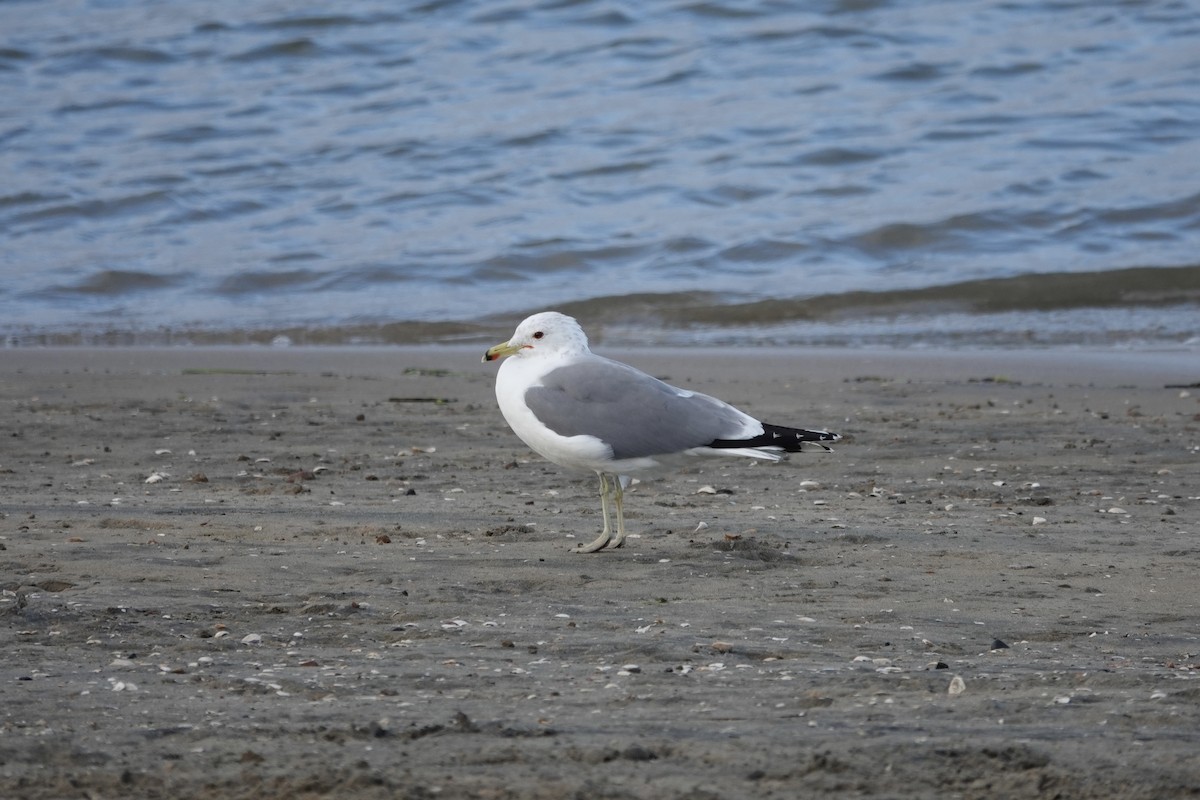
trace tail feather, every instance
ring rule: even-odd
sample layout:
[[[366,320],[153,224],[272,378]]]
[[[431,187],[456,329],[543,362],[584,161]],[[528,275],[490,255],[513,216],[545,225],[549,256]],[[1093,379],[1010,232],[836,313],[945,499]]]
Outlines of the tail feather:
[[[768,448],[792,452],[802,451],[804,443],[815,444],[825,450],[831,450],[824,442],[835,442],[841,438],[840,434],[825,431],[790,428],[763,423],[764,431],[761,435],[744,439],[716,439],[707,446],[714,448]]]

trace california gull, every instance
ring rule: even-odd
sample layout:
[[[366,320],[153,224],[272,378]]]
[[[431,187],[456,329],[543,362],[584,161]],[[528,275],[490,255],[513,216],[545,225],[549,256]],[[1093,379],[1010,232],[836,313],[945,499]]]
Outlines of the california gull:
[[[694,456],[729,455],[778,460],[783,452],[799,452],[806,443],[829,449],[824,443],[837,441],[841,435],[827,431],[791,428],[764,423],[720,400],[704,394],[677,388],[627,365],[591,353],[585,333],[575,319],[554,311],[532,315],[519,324],[510,340],[486,350],[484,362],[510,357],[499,368],[495,390],[501,412],[516,435],[541,456],[564,467],[594,471],[599,475],[603,530],[598,538],[578,550],[588,553],[624,544],[623,495],[631,474],[666,467]],[[609,506],[615,510],[615,532]]]

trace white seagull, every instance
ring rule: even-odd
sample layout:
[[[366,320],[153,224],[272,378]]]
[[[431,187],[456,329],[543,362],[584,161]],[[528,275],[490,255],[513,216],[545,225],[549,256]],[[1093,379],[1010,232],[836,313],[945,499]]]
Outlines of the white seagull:
[[[664,467],[690,456],[733,455],[779,461],[781,452],[798,452],[806,442],[822,447],[841,438],[837,433],[783,427],[764,423],[711,396],[674,387],[625,364],[592,354],[584,331],[575,319],[557,312],[541,312],[521,321],[510,340],[487,349],[482,361],[488,362],[510,356],[498,371],[495,390],[501,412],[516,435],[541,456],[566,468],[593,470],[599,475],[603,530],[598,538],[578,550],[587,553],[623,545],[626,535],[623,516],[623,493],[631,474]],[[616,529],[611,526],[610,502],[615,509]]]

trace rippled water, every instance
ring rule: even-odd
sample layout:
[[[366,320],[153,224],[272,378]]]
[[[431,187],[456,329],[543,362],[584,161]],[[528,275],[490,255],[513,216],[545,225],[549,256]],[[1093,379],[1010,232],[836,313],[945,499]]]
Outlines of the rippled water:
[[[0,7],[0,328],[9,341],[239,341],[285,335],[300,341],[380,341],[469,336],[527,310],[554,306],[661,341],[908,342],[1197,342],[1200,332],[1200,4],[1193,2],[872,1],[546,2],[348,0],[319,11],[301,2],[8,1]]]

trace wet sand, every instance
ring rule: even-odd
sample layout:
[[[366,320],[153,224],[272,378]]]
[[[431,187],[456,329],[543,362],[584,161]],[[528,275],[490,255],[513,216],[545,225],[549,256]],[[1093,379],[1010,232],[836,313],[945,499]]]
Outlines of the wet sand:
[[[1200,388],[1195,354],[606,351],[681,385],[716,395],[772,422],[838,430],[847,436],[833,453],[801,453],[780,464],[714,459],[637,484],[626,499],[631,538],[621,551],[575,554],[601,525],[594,478],[570,474],[533,456],[505,426],[491,393],[494,370],[477,347],[361,350],[17,350],[0,352],[0,638],[0,797],[428,798],[1053,797],[1163,798],[1200,795]]]

